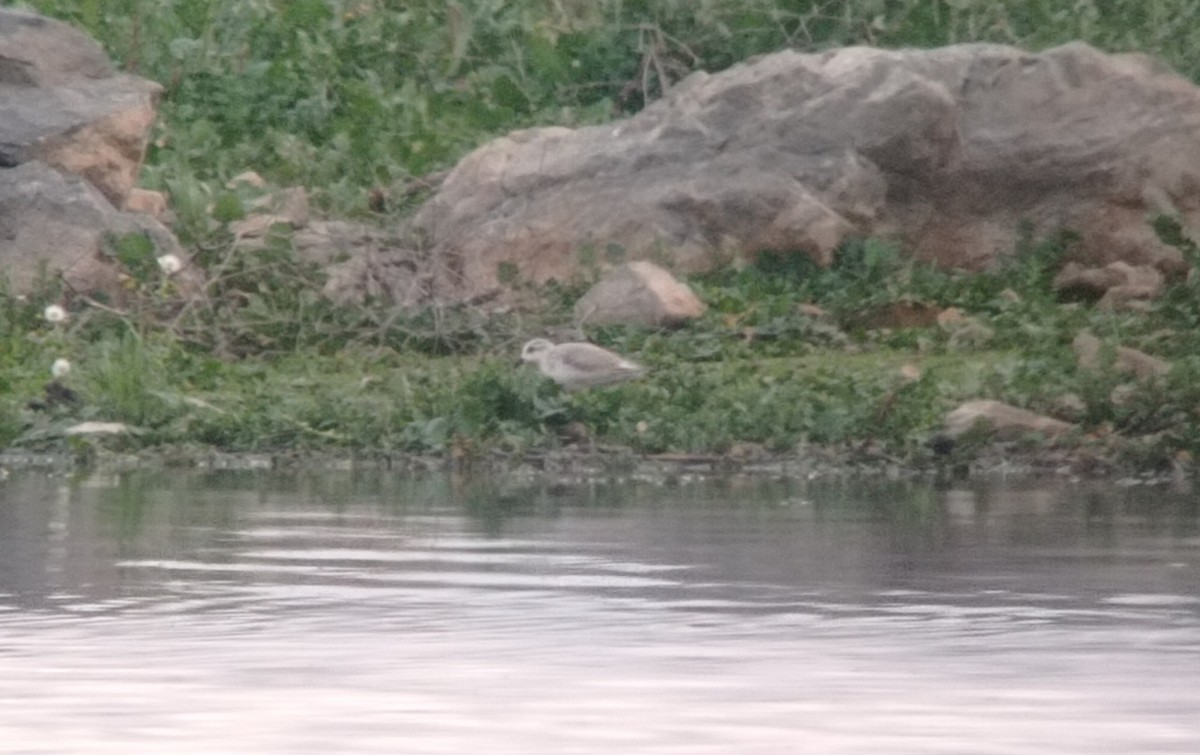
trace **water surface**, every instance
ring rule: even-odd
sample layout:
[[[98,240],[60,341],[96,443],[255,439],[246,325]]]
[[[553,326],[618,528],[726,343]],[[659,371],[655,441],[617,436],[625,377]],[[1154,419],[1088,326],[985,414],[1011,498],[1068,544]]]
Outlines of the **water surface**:
[[[0,751],[24,753],[613,753],[1200,753],[1200,507],[1191,491],[1094,483],[817,482],[740,478],[663,485],[650,482],[581,483],[369,473],[290,474],[220,472],[97,476],[79,481],[20,473],[0,482]]]

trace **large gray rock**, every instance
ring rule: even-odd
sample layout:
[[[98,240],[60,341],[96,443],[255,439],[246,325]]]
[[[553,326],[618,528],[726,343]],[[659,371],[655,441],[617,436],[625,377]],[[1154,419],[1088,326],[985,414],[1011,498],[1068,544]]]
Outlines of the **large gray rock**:
[[[468,296],[498,286],[501,269],[533,281],[572,279],[580,264],[580,250],[622,246],[630,260],[666,254],[680,273],[707,270],[766,249],[804,252],[824,263],[847,236],[884,235],[903,241],[920,257],[950,266],[980,268],[1013,251],[1026,222],[1039,234],[1071,227],[1083,234],[1073,253],[1093,267],[1119,260],[1169,271],[1184,267],[1179,251],[1161,244],[1144,220],[1149,212],[1175,212],[1192,232],[1200,227],[1200,89],[1141,55],[1107,55],[1080,43],[1033,54],[1005,46],[971,44],[926,51],[849,48],[809,55],[784,50],[712,75],[697,72],[637,116],[608,125],[576,129],[542,128],[518,132],[488,143],[463,159],[414,219],[438,266],[440,287]]]
[[[76,84],[81,78],[97,80],[113,77],[115,70],[101,47],[84,33],[62,22],[31,13],[8,9],[0,9],[0,84],[30,87],[47,87]]]
[[[156,102],[163,88],[150,80],[115,73],[99,45],[67,24],[24,12],[0,9],[0,167],[11,167],[34,159],[89,179],[116,207],[121,207],[135,183],[156,114]]]
[[[155,106],[162,87],[145,79],[115,73],[102,48],[84,34],[63,23],[28,13],[0,8],[0,268],[16,292],[25,292],[42,272],[61,273],[67,286],[79,293],[104,293],[115,300],[123,291],[121,266],[103,252],[105,237],[144,232],[154,241],[158,254],[172,254],[185,259],[176,239],[161,223],[146,215],[121,212],[134,188],[156,112]],[[190,268],[177,275],[175,280],[184,290],[197,291],[198,272]]]
[[[176,239],[161,223],[149,216],[118,211],[93,185],[78,176],[65,175],[39,162],[29,162],[14,168],[0,169],[0,261],[14,292],[29,291],[43,267],[51,273],[60,272],[67,286],[76,292],[89,294],[102,293],[112,300],[119,300],[123,291],[121,267],[105,251],[106,236],[144,233],[153,241],[159,255],[174,254],[182,260],[186,258]],[[186,291],[196,291],[196,270],[189,268],[175,278]]]

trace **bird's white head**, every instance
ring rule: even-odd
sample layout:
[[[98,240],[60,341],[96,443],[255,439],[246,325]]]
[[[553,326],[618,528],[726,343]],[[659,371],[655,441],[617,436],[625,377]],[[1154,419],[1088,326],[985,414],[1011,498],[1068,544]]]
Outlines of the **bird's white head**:
[[[69,360],[62,358],[58,358],[52,363],[51,370],[52,377],[57,380],[65,377],[70,373],[72,366]]]
[[[528,341],[524,346],[522,350],[521,357],[522,361],[529,362],[540,363],[554,346],[551,342],[542,338],[539,338]]]

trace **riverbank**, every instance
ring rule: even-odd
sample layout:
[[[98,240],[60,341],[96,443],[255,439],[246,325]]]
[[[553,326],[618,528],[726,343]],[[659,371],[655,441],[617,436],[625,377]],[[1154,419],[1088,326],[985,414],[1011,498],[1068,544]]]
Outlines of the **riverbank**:
[[[819,268],[803,257],[763,257],[754,265],[688,281],[710,308],[702,318],[674,331],[622,326],[590,329],[588,337],[649,367],[649,375],[622,385],[568,394],[516,358],[525,339],[571,323],[570,305],[580,288],[559,287],[539,294],[539,306],[489,313],[467,307],[390,315],[384,327],[337,325],[338,309],[313,299],[302,318],[290,320],[287,305],[311,296],[302,278],[270,291],[278,310],[239,313],[208,321],[203,343],[160,313],[172,309],[154,280],[146,288],[147,305],[123,312],[84,304],[67,313],[43,308],[44,299],[7,297],[0,311],[0,335],[8,358],[0,369],[0,448],[66,454],[86,462],[98,452],[137,453],[170,448],[201,459],[210,452],[285,455],[293,453],[433,455],[461,461],[613,446],[635,456],[682,454],[728,459],[803,458],[814,448],[834,466],[862,457],[900,466],[968,465],[997,448],[985,430],[947,434],[946,415],[968,400],[998,400],[1069,424],[1067,433],[1006,435],[1003,454],[1022,459],[1052,453],[1069,465],[1159,473],[1189,466],[1200,445],[1200,335],[1190,324],[1200,320],[1200,284],[1191,277],[1171,281],[1161,297],[1135,309],[1109,309],[1088,301],[1068,301],[1052,284],[1062,243],[1031,246],[994,271],[974,275],[942,271],[904,259],[899,250],[877,241],[847,246],[831,268]],[[1119,348],[1136,348],[1162,359],[1161,374],[1130,374],[1115,357]],[[1101,346],[1089,363],[1073,347],[1081,332],[1093,333]],[[70,372],[51,381],[51,367],[63,359]],[[80,431],[81,423],[105,423],[101,433]]]
[[[755,266],[689,281],[710,308],[703,318],[675,331],[615,326],[589,331],[594,341],[648,365],[650,374],[632,383],[575,393],[564,392],[531,368],[516,365],[520,344],[531,335],[570,322],[571,290],[559,289],[541,308],[487,315],[466,309],[443,312],[435,325],[428,312],[392,316],[391,325],[349,342],[344,332],[286,322],[303,340],[278,337],[284,311],[262,323],[246,317],[211,326],[231,354],[196,347],[154,317],[83,306],[59,320],[47,317],[38,299],[7,299],[0,327],[8,357],[0,375],[8,389],[0,401],[0,448],[63,453],[85,460],[98,450],[134,453],[166,448],[241,453],[417,454],[460,460],[605,447],[625,448],[632,455],[689,454],[727,458],[790,457],[814,447],[831,460],[873,455],[897,465],[967,464],[993,447],[987,432],[944,438],[946,414],[967,400],[993,399],[1072,423],[1066,435],[1006,437],[1011,453],[1029,457],[1055,450],[1106,467],[1158,472],[1189,464],[1200,443],[1200,336],[1187,324],[1200,315],[1194,280],[1175,280],[1159,300],[1137,311],[1112,311],[1084,301],[1062,302],[1051,284],[1057,246],[1033,248],[1001,270],[971,275],[943,272],[904,259],[885,244],[870,242],[845,251],[833,267],[821,270],[802,258],[764,259]],[[1120,369],[1113,356],[1117,347],[1137,347],[1168,358],[1169,372],[1140,379]],[[1071,345],[1082,330],[1098,334],[1108,361],[1083,366]],[[896,306],[930,312],[925,322],[888,320]],[[105,435],[73,431],[83,422],[120,423]],[[51,364],[65,358],[71,373],[51,382]],[[234,335],[263,345],[231,350]]]
[[[1080,38],[1110,49],[1133,43],[1190,71],[1190,16],[1168,3],[1153,18],[1122,2],[1102,14],[1036,18],[1029,3],[998,3],[984,14],[1007,23],[981,24],[969,12],[937,15],[938,3],[909,3],[876,16],[876,3],[848,4],[837,22],[811,39],[780,38],[788,28],[808,29],[802,17],[762,0],[757,18],[740,4],[714,5],[708,15],[664,9],[632,33],[617,4],[598,4],[603,12],[517,3],[520,18],[452,4],[471,21],[456,26],[449,10],[394,11],[365,2],[335,14],[332,3],[303,3],[286,12],[238,3],[178,4],[164,10],[136,0],[120,10],[48,1],[37,6],[89,29],[126,68],[167,84],[160,125],[142,173],[145,186],[166,193],[203,296],[180,292],[176,271],[136,238],[115,239],[108,251],[128,269],[123,302],[78,297],[51,276],[32,294],[0,294],[0,449],[68,457],[83,465],[115,454],[199,463],[212,456],[432,459],[448,465],[619,449],[614,458],[712,458],[715,465],[817,459],[831,467],[970,468],[990,458],[1052,459],[1049,465],[1166,474],[1188,469],[1200,447],[1200,285],[1192,274],[1171,279],[1157,298],[1111,307],[1053,284],[1074,236],[1025,240],[996,268],[971,276],[907,261],[904,250],[871,238],[846,243],[828,269],[799,256],[769,255],[688,282],[708,307],[707,315],[677,330],[604,327],[575,332],[571,305],[592,280],[574,280],[538,289],[510,280],[512,306],[442,306],[406,311],[378,301],[336,305],[321,296],[326,275],[298,255],[286,230],[250,249],[232,228],[257,202],[231,179],[254,169],[264,192],[305,185],[318,212],[388,227],[422,200],[425,174],[447,167],[480,142],[528,125],[599,123],[634,112],[659,95],[644,66],[682,78],[689,70],[718,70],[759,51],[863,43],[898,46],[984,39],[1039,47]],[[568,395],[515,360],[524,341],[547,334],[589,339],[647,365],[650,374],[629,384]],[[1053,438],[1032,431],[997,442],[985,432],[949,433],[945,417],[964,401],[996,400],[1066,424]],[[1194,267],[1198,251],[1170,218],[1158,218],[1159,235]],[[1124,348],[1155,358],[1153,374],[1130,374],[1118,357]],[[412,41],[400,64],[382,53],[396,39]],[[1097,346],[1085,361],[1073,345],[1086,333]],[[657,39],[649,59],[641,45]]]
[[[1200,307],[1193,280],[1175,280],[1159,300],[1137,312],[1104,310],[1088,302],[1063,302],[1051,285],[1053,247],[1032,250],[1002,270],[974,275],[946,273],[908,261],[883,244],[866,244],[824,271],[802,260],[774,261],[690,282],[711,309],[702,319],[680,329],[602,328],[589,333],[597,342],[645,363],[651,372],[639,381],[571,394],[515,360],[525,337],[569,320],[570,291],[559,291],[558,305],[488,317],[462,310],[443,318],[438,332],[415,314],[359,342],[336,344],[314,332],[282,353],[215,354],[176,337],[159,322],[84,306],[58,323],[47,320],[38,300],[7,299],[0,325],[8,358],[0,371],[7,390],[0,400],[0,447],[32,454],[62,454],[85,462],[104,454],[146,454],[151,458],[197,464],[214,454],[380,458],[436,458],[450,464],[556,455],[582,459],[595,448],[622,449],[604,458],[698,457],[708,466],[741,466],[761,460],[846,467],[917,468],[995,466],[1007,459],[1040,469],[1161,474],[1189,468],[1200,443],[1200,336],[1187,325]],[[996,399],[1071,423],[1072,431],[1052,438],[1030,433],[998,443],[984,431],[947,438],[944,417],[964,400]],[[1164,357],[1170,372],[1138,380],[1113,361],[1116,346],[1139,347]],[[1071,346],[1083,330],[1099,334],[1109,361],[1086,367]],[[897,303],[952,317],[899,327],[879,317]],[[86,422],[120,423],[116,431],[98,435],[71,431]],[[222,332],[270,334],[264,326],[241,319]],[[50,367],[59,358],[71,362],[70,374],[51,382]],[[397,332],[426,337],[395,341]]]

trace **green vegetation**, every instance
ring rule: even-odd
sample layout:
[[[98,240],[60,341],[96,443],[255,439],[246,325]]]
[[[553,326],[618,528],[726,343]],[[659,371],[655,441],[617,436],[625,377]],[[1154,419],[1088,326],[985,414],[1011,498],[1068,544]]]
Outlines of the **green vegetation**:
[[[368,212],[366,190],[378,185],[401,197],[414,177],[454,164],[466,151],[508,130],[532,125],[593,123],[634,111],[692,70],[717,71],[755,54],[789,47],[808,50],[847,44],[926,47],[965,41],[993,41],[1039,49],[1079,38],[1105,49],[1152,51],[1188,76],[1200,77],[1197,0],[1084,0],[1069,3],[1038,0],[418,0],[34,0],[22,4],[88,29],[123,68],[164,84],[162,124],[143,177],[145,187],[169,190],[185,237],[202,238],[213,228],[212,206],[220,204],[227,179],[252,168],[277,184],[310,186],[323,206],[340,214]]]
[[[362,328],[355,342],[335,328],[322,335],[319,324],[335,321],[334,307],[314,301],[308,328],[282,317],[242,318],[221,333],[248,340],[224,358],[191,346],[161,324],[90,308],[57,325],[43,320],[42,300],[5,298],[0,315],[0,358],[15,367],[1,372],[0,445],[33,449],[62,448],[65,427],[88,418],[135,425],[137,433],[104,441],[108,447],[134,449],[169,445],[242,451],[325,450],[438,453],[469,457],[488,452],[518,453],[562,446],[581,422],[595,441],[645,452],[736,452],[749,446],[785,453],[807,444],[913,463],[934,459],[928,444],[946,412],[965,399],[989,397],[1060,416],[1063,395],[1078,396],[1073,417],[1089,435],[1069,441],[1146,466],[1169,465],[1179,452],[1200,450],[1200,356],[1174,358],[1170,376],[1144,385],[1124,404],[1109,399],[1130,378],[1111,372],[1078,369],[1069,341],[1084,327],[1115,343],[1167,354],[1200,354],[1200,282],[1178,280],[1150,314],[1107,313],[1085,304],[1061,304],[1051,290],[1045,262],[1058,243],[1031,249],[1005,269],[981,275],[952,275],[904,260],[896,250],[874,241],[848,245],[833,268],[821,271],[802,258],[762,257],[756,265],[691,281],[711,308],[703,318],[675,332],[611,327],[592,332],[599,343],[642,359],[654,372],[636,383],[568,395],[530,369],[514,367],[515,354],[533,322],[501,317],[473,323],[469,310],[441,312],[442,330],[415,317],[390,328]],[[971,316],[931,327],[890,329],[863,322],[862,312],[900,302],[959,308]],[[61,355],[77,366],[64,382],[82,397],[78,403],[54,403],[41,397],[50,362]],[[537,315],[549,322],[568,322],[570,291],[558,291],[562,302]],[[424,329],[426,338],[397,335]],[[33,410],[26,405],[32,400],[51,405]],[[148,280],[149,299],[161,289]]]
[[[637,383],[568,396],[530,370],[512,368],[521,342],[545,323],[566,323],[578,283],[544,291],[545,310],[485,318],[466,306],[399,316],[378,307],[337,308],[320,298],[320,271],[296,260],[285,237],[260,251],[232,253],[227,227],[251,200],[228,182],[242,171],[257,170],[273,186],[305,185],[325,212],[369,217],[373,189],[387,192],[390,212],[405,213],[422,198],[419,179],[496,135],[528,125],[595,123],[633,112],[692,70],[715,71],[759,52],[860,43],[902,47],[985,39],[1039,48],[1081,38],[1107,49],[1152,51],[1192,78],[1200,77],[1196,2],[1140,0],[1077,3],[904,0],[514,0],[403,3],[385,0],[39,0],[24,4],[82,26],[100,40],[122,67],[165,84],[166,96],[142,184],[170,192],[179,234],[208,276],[209,301],[184,303],[138,239],[114,239],[112,250],[129,268],[137,306],[122,311],[80,306],[63,323],[46,322],[43,309],[60,297],[53,279],[27,298],[0,293],[0,448],[61,449],[102,442],[64,439],[65,428],[84,420],[125,422],[138,432],[102,440],[105,446],[133,450],[164,446],[250,451],[297,449],[474,454],[556,448],[582,423],[595,441],[647,452],[731,452],[750,444],[781,453],[805,444],[852,449],[912,462],[933,457],[928,444],[946,411],[967,398],[992,397],[1038,411],[1063,414],[1062,398],[1070,393],[1081,434],[1070,441],[1147,466],[1165,466],[1200,447],[1200,293],[1194,279],[1178,280],[1148,314],[1111,313],[1057,300],[1049,288],[1054,259],[1070,238],[1028,244],[1007,269],[967,278],[905,262],[897,250],[872,240],[848,244],[831,270],[765,255],[752,266],[690,281],[711,309],[703,319],[673,333],[609,327],[590,333],[599,343],[635,356],[654,370]],[[1127,376],[1077,369],[1070,340],[1084,326],[1107,342],[1172,356],[1173,371],[1118,404],[1109,399]],[[875,313],[905,302],[963,311],[963,321],[906,329],[879,328]],[[79,401],[42,397],[52,361],[68,357],[76,369],[64,381]],[[1162,236],[1195,255],[1166,223]]]

